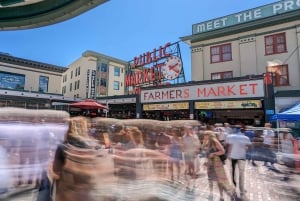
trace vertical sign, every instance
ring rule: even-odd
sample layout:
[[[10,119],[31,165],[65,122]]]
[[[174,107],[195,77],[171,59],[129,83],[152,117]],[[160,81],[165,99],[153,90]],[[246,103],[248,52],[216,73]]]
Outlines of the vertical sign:
[[[89,81],[90,73],[90,69],[88,69],[87,72],[86,87],[86,98],[90,98],[89,97],[88,95],[89,95],[88,91],[89,93]]]
[[[91,75],[91,90],[90,95],[91,97],[89,98],[95,99],[96,98],[95,95],[95,82],[96,74],[96,70],[92,70]]]

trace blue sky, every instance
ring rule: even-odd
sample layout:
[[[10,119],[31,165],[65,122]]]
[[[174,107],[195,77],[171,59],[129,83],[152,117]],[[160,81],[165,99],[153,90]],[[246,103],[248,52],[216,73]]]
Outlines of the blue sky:
[[[26,30],[8,31],[0,31],[1,44],[0,45],[0,52],[5,52],[17,57],[43,62],[60,66],[67,66],[80,57],[84,51],[91,50],[127,61],[132,60],[135,56],[154,49],[169,42],[178,42],[180,37],[192,34],[192,24],[197,23],[250,9],[271,3],[278,2],[278,0],[173,0],[111,0],[106,3],[69,20],[56,24],[39,28]],[[189,81],[191,77],[190,72],[191,63],[189,46],[184,43],[180,43],[180,47],[182,56],[186,80]]]

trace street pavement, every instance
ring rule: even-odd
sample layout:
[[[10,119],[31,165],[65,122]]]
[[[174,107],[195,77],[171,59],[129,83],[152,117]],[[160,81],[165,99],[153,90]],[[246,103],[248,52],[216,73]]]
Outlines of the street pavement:
[[[179,182],[173,183],[164,176],[153,179],[153,177],[145,175],[140,179],[133,180],[129,178],[122,178],[114,175],[113,163],[110,156],[105,156],[103,159],[103,165],[99,181],[100,183],[92,193],[97,201],[107,201],[109,196],[111,201],[137,201],[141,200],[154,201],[159,200],[158,197],[162,200],[175,201],[204,201],[208,200],[219,201],[219,195],[217,185],[214,185],[214,194],[213,199],[208,199],[209,191],[208,182],[205,168],[201,165],[199,175],[196,179],[192,179],[186,176],[182,176]],[[291,173],[287,167],[279,164],[275,164],[275,170],[264,166],[262,162],[256,162],[257,166],[254,166],[247,160],[245,176],[245,185],[247,192],[246,194],[247,200],[254,201],[291,201],[300,200],[300,174]],[[2,200],[9,201],[36,201],[38,192],[35,190],[24,190],[23,193],[20,189],[18,194]],[[227,160],[225,167],[228,175],[229,175],[229,163]],[[224,193],[225,201],[230,200]],[[168,174],[168,170],[166,170],[166,174]],[[186,190],[188,186],[190,190]]]

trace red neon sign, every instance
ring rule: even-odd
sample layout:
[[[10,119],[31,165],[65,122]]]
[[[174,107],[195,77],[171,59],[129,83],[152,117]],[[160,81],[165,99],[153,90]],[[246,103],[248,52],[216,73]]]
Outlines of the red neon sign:
[[[133,62],[132,71],[127,74],[125,78],[125,86],[134,86],[143,84],[148,83],[152,83],[160,80],[164,77],[161,73],[161,67],[165,64],[163,63],[158,63],[158,61],[166,58],[170,56],[170,53],[167,52],[167,48],[171,46],[171,43],[167,42],[164,46],[160,46],[157,50],[156,48],[151,52],[146,52],[140,55],[141,56],[134,57]],[[146,67],[144,66],[152,63],[154,63],[151,67],[147,68],[136,69],[139,67]]]

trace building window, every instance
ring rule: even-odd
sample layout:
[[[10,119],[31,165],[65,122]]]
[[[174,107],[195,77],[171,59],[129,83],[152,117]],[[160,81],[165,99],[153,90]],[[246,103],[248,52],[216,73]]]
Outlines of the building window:
[[[80,80],[78,80],[77,83],[77,89],[81,88],[80,87]]]
[[[120,86],[120,85],[119,81],[114,81],[113,88],[115,90],[119,90]]]
[[[39,92],[47,93],[48,92],[48,88],[49,78],[44,76],[40,76],[39,79]]]
[[[80,73],[80,67],[78,67],[78,73],[77,71],[79,77]]]
[[[289,80],[288,65],[277,65],[279,66],[275,66],[267,67],[267,72],[271,72],[273,76],[273,82],[275,86],[288,86],[289,84]]]
[[[66,92],[66,86],[63,86],[62,90],[62,94],[65,94]]]
[[[281,34],[276,34],[268,36],[265,36],[265,54],[268,55],[282,53],[287,51],[286,48],[286,40],[285,33],[279,33]]]
[[[232,78],[233,76],[233,72],[231,71],[225,71],[227,72],[223,72],[211,73],[211,79],[214,80],[219,79],[223,79]]]
[[[104,63],[102,63],[101,66],[101,72],[107,72],[108,68],[108,65]]]
[[[66,82],[67,80],[67,75],[64,75],[63,78],[63,82]]]
[[[114,67],[114,76],[120,76],[120,67]]]
[[[11,89],[20,90],[24,90],[25,80],[25,75],[12,73],[4,72],[0,72],[0,88],[5,89]]]
[[[76,78],[77,76],[77,71],[78,71],[76,67],[75,76]]]
[[[106,87],[107,86],[107,82],[106,79],[101,79],[100,82],[100,86]]]
[[[70,83],[70,93],[72,90],[72,83]]]
[[[231,61],[232,59],[232,55],[231,44],[226,44],[222,45],[211,47],[210,51],[211,57],[211,63],[216,63],[220,62]]]

